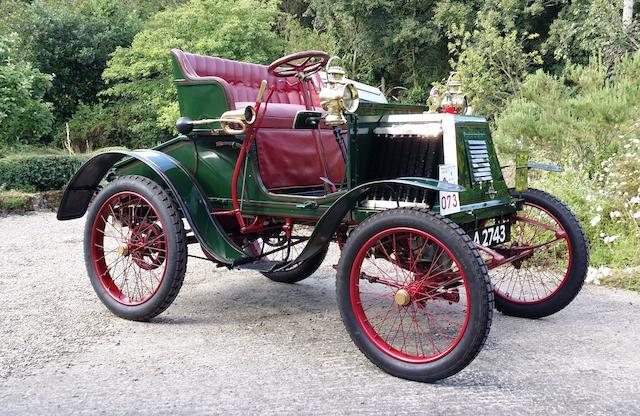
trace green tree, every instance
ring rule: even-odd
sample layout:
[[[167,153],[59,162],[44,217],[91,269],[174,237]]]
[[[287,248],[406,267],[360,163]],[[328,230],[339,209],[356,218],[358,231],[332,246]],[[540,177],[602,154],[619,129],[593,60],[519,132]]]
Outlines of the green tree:
[[[433,17],[440,10],[440,2],[427,0],[403,0],[399,1],[379,0],[311,0],[311,7],[316,15],[315,27],[329,33],[337,41],[333,52],[341,56],[350,77],[376,85],[384,78],[387,89],[398,86],[429,91],[425,87],[435,80],[443,77],[448,69],[447,41],[440,22]]]
[[[110,55],[118,46],[127,46],[141,25],[138,17],[125,8],[120,0],[93,0],[69,1],[59,0],[57,1],[37,1],[30,4],[21,2],[10,2],[2,7],[2,11],[8,12],[3,19],[2,30],[6,33],[14,32],[18,35],[20,51],[23,59],[31,63],[42,72],[54,75],[52,88],[47,91],[46,99],[53,103],[57,121],[66,121],[80,102],[91,103],[97,101],[96,94],[104,88],[101,76]]]
[[[133,114],[138,114],[139,131],[155,128],[156,137],[162,138],[173,132],[173,127],[178,114],[175,88],[172,83],[172,72],[169,52],[171,48],[180,48],[189,52],[221,56],[226,58],[259,63],[268,63],[283,54],[284,44],[274,29],[280,15],[275,2],[255,0],[193,0],[177,9],[160,12],[147,23],[143,31],[136,35],[131,46],[117,48],[102,77],[111,87],[103,94],[111,100],[126,101]]]
[[[555,61],[562,65],[579,64],[587,64],[592,57],[599,54],[603,57],[606,66],[611,67],[627,53],[637,50],[640,46],[640,32],[637,24],[630,21],[626,26],[622,24],[622,2],[606,0],[588,0],[584,1],[573,1],[564,8],[550,26],[550,34],[548,39],[542,47],[542,51],[552,56]]]
[[[40,143],[42,137],[51,131],[53,120],[51,109],[51,104],[45,101],[44,96],[51,86],[51,76],[43,74],[30,64],[20,60],[16,52],[17,36],[0,37],[0,145],[31,144]]]
[[[451,40],[448,47],[452,55],[451,64],[454,69],[459,72],[467,92],[471,95],[473,105],[477,113],[492,117],[504,109],[510,99],[518,90],[525,76],[544,64],[539,50],[540,44],[540,34],[537,30],[548,33],[548,3],[537,0],[529,0],[525,2],[510,0],[487,2],[477,14],[472,29],[459,25],[454,22],[450,26],[448,35]]]

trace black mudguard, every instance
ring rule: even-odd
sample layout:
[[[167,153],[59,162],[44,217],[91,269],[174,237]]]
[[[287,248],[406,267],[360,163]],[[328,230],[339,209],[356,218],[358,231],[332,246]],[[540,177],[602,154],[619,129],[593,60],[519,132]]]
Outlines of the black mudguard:
[[[172,193],[202,248],[210,258],[223,265],[230,267],[255,260],[244,253],[229,239],[216,219],[211,213],[205,194],[191,173],[176,160],[167,154],[154,150],[138,150],[134,151],[116,150],[99,154],[88,161],[78,170],[66,188],[57,215],[58,220],[68,220],[82,217],[85,213],[92,197],[99,189],[99,184],[115,163],[126,157],[136,159],[148,166]]]
[[[466,189],[461,186],[428,178],[420,178],[409,177],[390,180],[375,181],[360,185],[352,189],[337,199],[331,207],[325,212],[316,225],[314,230],[306,246],[296,259],[274,268],[273,271],[277,271],[291,266],[309,259],[319,252],[330,242],[333,235],[343,221],[344,217],[354,208],[356,204],[368,194],[376,187],[381,186],[407,186],[438,191],[453,192],[461,192]]]

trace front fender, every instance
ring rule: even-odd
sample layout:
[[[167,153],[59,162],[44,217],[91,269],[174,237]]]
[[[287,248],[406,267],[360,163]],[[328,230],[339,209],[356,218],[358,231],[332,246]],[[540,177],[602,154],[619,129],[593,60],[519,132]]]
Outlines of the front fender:
[[[176,160],[167,154],[154,150],[138,150],[134,151],[116,150],[100,154],[87,161],[76,173],[65,190],[57,215],[58,220],[66,220],[83,217],[93,195],[97,190],[100,182],[115,163],[125,157],[137,159],[149,167],[164,183],[174,196],[195,236],[205,252],[219,263],[228,266],[251,261],[227,236],[218,222],[209,209],[206,196],[194,176]]]
[[[319,252],[330,242],[333,235],[341,224],[343,219],[356,204],[359,201],[368,194],[376,187],[381,186],[406,186],[437,191],[454,192],[461,192],[466,189],[461,186],[429,178],[409,177],[390,180],[375,181],[360,185],[352,189],[337,199],[334,203],[322,216],[316,225],[314,230],[307,244],[304,249],[296,259],[275,268],[275,270],[281,270],[309,259]]]

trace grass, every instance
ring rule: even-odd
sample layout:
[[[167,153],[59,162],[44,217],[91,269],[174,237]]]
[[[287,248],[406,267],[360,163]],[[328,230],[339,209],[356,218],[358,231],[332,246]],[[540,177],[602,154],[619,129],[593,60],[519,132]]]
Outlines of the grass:
[[[11,191],[0,191],[0,212],[17,212],[31,210],[32,208],[32,200],[33,194],[19,191],[9,190]]]
[[[612,274],[612,276],[601,279],[601,283],[607,286],[625,289],[640,292],[640,267],[634,267],[636,268],[620,269],[616,269]]]

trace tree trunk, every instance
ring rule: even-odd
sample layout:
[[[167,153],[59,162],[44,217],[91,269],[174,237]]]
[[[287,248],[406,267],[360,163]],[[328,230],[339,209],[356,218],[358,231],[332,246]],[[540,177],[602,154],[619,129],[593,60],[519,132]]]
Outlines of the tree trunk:
[[[634,1],[636,0],[624,0],[623,13],[623,25],[626,31],[626,29],[628,29],[631,24],[633,20],[633,15]]]

